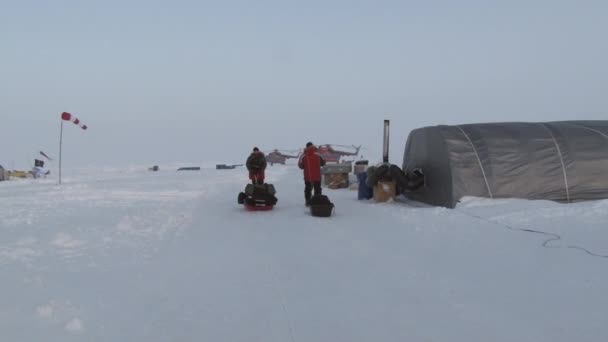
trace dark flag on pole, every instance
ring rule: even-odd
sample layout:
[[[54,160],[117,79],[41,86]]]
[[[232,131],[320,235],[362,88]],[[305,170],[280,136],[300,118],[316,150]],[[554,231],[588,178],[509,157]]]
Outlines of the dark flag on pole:
[[[40,151],[40,154],[46,158],[47,160],[52,161],[53,159],[51,158],[46,154],[42,151]]]

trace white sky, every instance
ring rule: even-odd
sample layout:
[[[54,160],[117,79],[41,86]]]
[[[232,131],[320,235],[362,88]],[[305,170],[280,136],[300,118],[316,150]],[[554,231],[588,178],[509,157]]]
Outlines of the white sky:
[[[72,125],[65,128],[64,162],[69,165],[157,164],[186,161],[242,162],[254,145],[264,149],[295,149],[312,142],[365,145],[364,156],[380,157],[383,119],[391,119],[391,161],[401,165],[404,144],[410,129],[430,125],[498,121],[540,121],[608,118],[608,43],[608,1],[220,1],[97,1],[0,1],[0,164],[15,168],[29,167],[40,149],[57,157],[60,112],[69,110],[90,127],[86,133]]]

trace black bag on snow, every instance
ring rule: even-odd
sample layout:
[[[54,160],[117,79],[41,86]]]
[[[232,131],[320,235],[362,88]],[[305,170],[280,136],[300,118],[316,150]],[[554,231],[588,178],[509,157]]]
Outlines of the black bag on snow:
[[[370,166],[367,171],[367,176],[366,183],[371,189],[380,181],[391,180],[389,172],[389,165],[383,164],[379,166]]]
[[[319,217],[327,217],[331,216],[334,208],[334,204],[330,201],[328,197],[324,195],[316,195],[311,198],[310,203],[310,207],[311,215]]]

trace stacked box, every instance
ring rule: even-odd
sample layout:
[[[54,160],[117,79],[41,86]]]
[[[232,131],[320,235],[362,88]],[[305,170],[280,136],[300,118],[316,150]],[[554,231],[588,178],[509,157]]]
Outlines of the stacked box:
[[[342,164],[327,164],[322,168],[322,172],[324,181],[324,185],[331,189],[348,188],[349,184],[349,178],[348,176],[352,169],[352,165],[349,163]]]
[[[373,197],[376,202],[386,202],[394,198],[396,194],[396,181],[378,181],[378,183],[374,186],[373,191]]]
[[[369,162],[366,160],[361,160],[356,162],[355,163],[354,170],[354,174],[360,174],[366,172],[368,167]]]
[[[329,174],[344,173],[349,174],[352,170],[352,164],[348,163],[344,163],[342,164],[326,164],[326,165],[322,167],[322,174]]]
[[[347,173],[337,173],[333,174],[325,174],[323,178],[324,178],[324,185],[331,189],[333,189],[348,188],[349,184],[349,180],[348,175]]]

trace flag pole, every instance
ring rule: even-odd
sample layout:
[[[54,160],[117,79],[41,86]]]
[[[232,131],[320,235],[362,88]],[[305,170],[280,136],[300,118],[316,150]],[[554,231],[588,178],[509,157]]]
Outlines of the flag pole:
[[[60,144],[59,159],[59,184],[61,184],[61,180],[62,164],[62,144],[63,126],[63,119],[61,119],[60,134],[60,139],[59,146]]]

